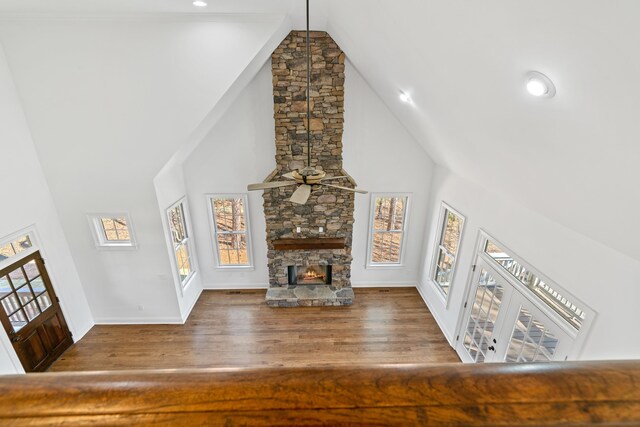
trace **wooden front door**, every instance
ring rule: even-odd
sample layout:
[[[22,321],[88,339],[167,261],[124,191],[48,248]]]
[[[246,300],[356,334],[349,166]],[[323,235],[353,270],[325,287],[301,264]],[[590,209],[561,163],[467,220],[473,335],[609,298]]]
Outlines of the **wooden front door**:
[[[37,372],[46,370],[73,342],[71,334],[68,328],[52,286],[42,258],[38,251],[0,271],[0,302],[4,310],[0,310],[0,319],[26,372]]]

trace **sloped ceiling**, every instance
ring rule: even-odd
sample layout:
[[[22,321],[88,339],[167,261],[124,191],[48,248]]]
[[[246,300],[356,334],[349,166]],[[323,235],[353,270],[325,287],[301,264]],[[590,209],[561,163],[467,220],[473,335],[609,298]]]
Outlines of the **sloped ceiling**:
[[[640,212],[640,195],[635,184],[640,181],[638,131],[640,83],[640,56],[636,54],[640,39],[640,1],[579,0],[526,2],[522,0],[490,0],[478,2],[455,0],[312,0],[312,27],[328,30],[349,56],[352,63],[435,161],[465,178],[507,196],[549,218],[640,261],[640,247],[631,236],[640,236],[640,223],[633,220]],[[5,0],[0,3],[0,14],[23,13],[194,13],[190,0],[57,0]],[[297,28],[302,28],[304,0],[209,0],[208,12],[231,13],[290,13]],[[555,82],[558,92],[554,99],[534,99],[524,92],[524,76],[529,69],[544,72]],[[401,89],[413,97],[413,105],[401,104],[397,97]]]
[[[640,169],[636,166],[640,157],[640,101],[640,55],[636,54],[640,39],[640,1],[536,1],[491,0],[482,2],[401,0],[395,1],[329,0],[328,30],[349,56],[352,62],[435,160],[456,173],[491,190],[505,193],[514,200],[562,224],[640,261],[640,247],[635,240],[640,234],[640,222],[634,220],[640,213]],[[535,99],[524,91],[525,72],[537,70],[549,75],[557,87],[557,95],[551,99]],[[412,95],[414,105],[402,104],[397,98],[401,89]]]

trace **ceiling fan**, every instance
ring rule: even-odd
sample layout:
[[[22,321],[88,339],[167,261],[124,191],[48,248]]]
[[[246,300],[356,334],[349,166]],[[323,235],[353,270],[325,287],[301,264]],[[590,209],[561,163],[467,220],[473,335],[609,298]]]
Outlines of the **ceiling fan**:
[[[310,127],[311,121],[310,98],[311,74],[310,36],[309,31],[309,0],[306,0],[306,37],[307,81],[307,160],[306,167],[281,175],[288,180],[284,181],[276,181],[253,184],[248,185],[247,189],[250,191],[255,190],[261,190],[289,186],[297,185],[298,187],[291,196],[290,201],[297,204],[305,204],[309,198],[311,193],[312,187],[317,185],[340,189],[341,190],[366,194],[368,191],[326,183],[326,181],[348,178],[348,176],[337,176],[327,177],[325,171],[315,168],[310,165],[311,157],[311,140]]]

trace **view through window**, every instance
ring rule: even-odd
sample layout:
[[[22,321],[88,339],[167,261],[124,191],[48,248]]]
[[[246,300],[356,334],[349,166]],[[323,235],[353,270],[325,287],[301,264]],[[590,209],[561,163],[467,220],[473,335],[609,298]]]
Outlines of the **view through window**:
[[[179,202],[167,211],[169,224],[174,252],[179,278],[183,286],[187,283],[192,273],[192,267],[189,237],[186,222],[183,202]]]
[[[249,245],[248,226],[246,219],[246,196],[211,196],[210,200],[213,224],[214,235],[219,263],[220,266],[251,266]]]
[[[435,265],[432,271],[432,278],[446,297],[447,293],[448,294],[452,279],[462,234],[464,219],[465,218],[443,203],[441,207],[441,222],[439,226],[439,233],[438,244],[436,251]]]
[[[405,226],[408,200],[408,196],[374,196],[374,200],[371,213],[372,217],[371,225],[372,224],[369,253],[370,265],[387,265],[400,264],[402,257],[402,248]]]

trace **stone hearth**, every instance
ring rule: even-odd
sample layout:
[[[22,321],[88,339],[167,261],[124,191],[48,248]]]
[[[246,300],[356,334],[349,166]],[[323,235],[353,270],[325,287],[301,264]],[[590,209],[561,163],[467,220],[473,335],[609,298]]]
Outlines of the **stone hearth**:
[[[350,305],[354,297],[350,282],[354,197],[353,193],[327,187],[315,186],[306,205],[292,204],[289,199],[296,187],[284,187],[267,190],[263,193],[267,235],[269,278],[269,288],[266,298],[268,305],[286,307],[299,306]],[[265,181],[280,180],[282,174],[304,167],[307,158],[306,77],[306,32],[293,30],[272,54],[272,65],[276,146],[276,168]],[[311,32],[312,71],[311,76],[311,166],[324,170],[328,176],[348,176],[342,165],[342,138],[344,119],[344,53],[326,32]],[[289,285],[288,266],[331,265],[331,284],[319,285]],[[339,249],[314,248],[275,250],[274,242],[289,239],[309,240],[315,238],[339,238],[345,240]],[[331,182],[338,185],[354,187],[356,183],[349,177]]]

